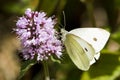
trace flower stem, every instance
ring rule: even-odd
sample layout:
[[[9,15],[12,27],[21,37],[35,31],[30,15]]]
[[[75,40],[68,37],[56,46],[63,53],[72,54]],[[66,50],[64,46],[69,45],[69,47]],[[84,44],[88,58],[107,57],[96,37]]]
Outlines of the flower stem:
[[[96,27],[96,23],[93,11],[93,1],[87,1],[86,4],[86,6],[88,14],[89,19],[93,27]]]
[[[50,80],[48,67],[47,61],[43,61],[44,72],[45,76],[45,80]]]

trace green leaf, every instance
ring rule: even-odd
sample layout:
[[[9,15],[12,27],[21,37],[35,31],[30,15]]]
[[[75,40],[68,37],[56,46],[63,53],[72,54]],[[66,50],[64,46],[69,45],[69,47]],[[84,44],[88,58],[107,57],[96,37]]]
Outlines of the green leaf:
[[[115,4],[119,9],[120,7],[120,0],[115,0]]]
[[[50,15],[54,13],[55,14],[59,13],[64,7],[66,2],[66,0],[41,0],[40,4],[39,5],[38,10],[42,10],[46,12],[49,16]]]
[[[61,61],[57,59],[52,56],[50,56],[51,60],[54,62],[61,63]]]
[[[2,6],[2,9],[6,12],[12,13],[23,14],[26,9],[27,8],[31,8],[32,10],[36,9],[37,5],[38,7],[39,0],[22,0],[18,1],[18,0],[13,2],[11,1],[7,1],[7,3],[4,3],[6,4]]]
[[[24,62],[23,62],[21,66],[21,69],[20,74],[18,78],[19,79],[21,79],[30,68],[35,64],[36,64],[36,61],[34,60],[28,60]]]
[[[120,32],[115,32],[115,33],[111,35],[111,38],[120,44]]]
[[[96,64],[92,65],[89,71],[88,72],[84,72],[82,76],[81,80],[116,80],[120,75],[120,59],[119,61],[120,55],[106,54],[102,54],[99,61],[96,62]]]

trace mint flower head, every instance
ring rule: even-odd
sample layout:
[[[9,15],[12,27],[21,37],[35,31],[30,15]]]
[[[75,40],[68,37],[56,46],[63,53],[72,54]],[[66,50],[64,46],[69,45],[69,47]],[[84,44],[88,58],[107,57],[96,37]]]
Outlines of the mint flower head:
[[[17,22],[16,25],[17,27],[15,29],[16,33],[21,41],[22,48],[22,52],[23,56],[27,61],[27,59],[31,59],[35,58],[36,55],[37,57],[37,61],[40,61],[48,59],[48,55],[49,56],[53,54],[55,54],[59,59],[62,54],[61,51],[62,53],[62,48],[61,44],[62,45],[60,40],[58,40],[57,32],[54,28],[55,24],[56,24],[55,19],[54,21],[51,17],[47,17],[45,12],[30,11],[32,10],[29,8],[27,9],[26,10],[24,16],[20,17]]]

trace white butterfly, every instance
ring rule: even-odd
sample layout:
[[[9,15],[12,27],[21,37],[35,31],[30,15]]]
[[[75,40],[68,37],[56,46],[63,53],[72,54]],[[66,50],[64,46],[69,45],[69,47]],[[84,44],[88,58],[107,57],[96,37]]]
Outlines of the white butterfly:
[[[108,39],[110,35],[111,34],[107,31],[103,29],[97,28],[77,28],[79,29],[75,29],[68,32],[66,30],[62,29],[61,30],[62,34],[63,32],[63,38],[62,38],[64,43],[67,50],[67,52],[73,62],[79,69],[84,70],[85,70],[85,71],[89,69],[90,65],[93,65],[91,64],[95,63],[95,58],[96,60],[99,59],[100,55],[100,52],[103,48],[108,40]]]

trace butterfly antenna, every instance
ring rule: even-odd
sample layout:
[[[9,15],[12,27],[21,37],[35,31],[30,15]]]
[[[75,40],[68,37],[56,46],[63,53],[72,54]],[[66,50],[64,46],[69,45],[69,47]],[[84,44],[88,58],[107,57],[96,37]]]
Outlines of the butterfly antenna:
[[[63,10],[62,14],[63,12],[63,16],[64,26],[64,30],[66,26],[66,21],[65,12]]]
[[[60,23],[57,24],[61,27],[58,28],[64,28],[65,30],[66,24],[66,20],[64,11],[62,12],[63,16],[63,24],[65,25],[63,25]]]

